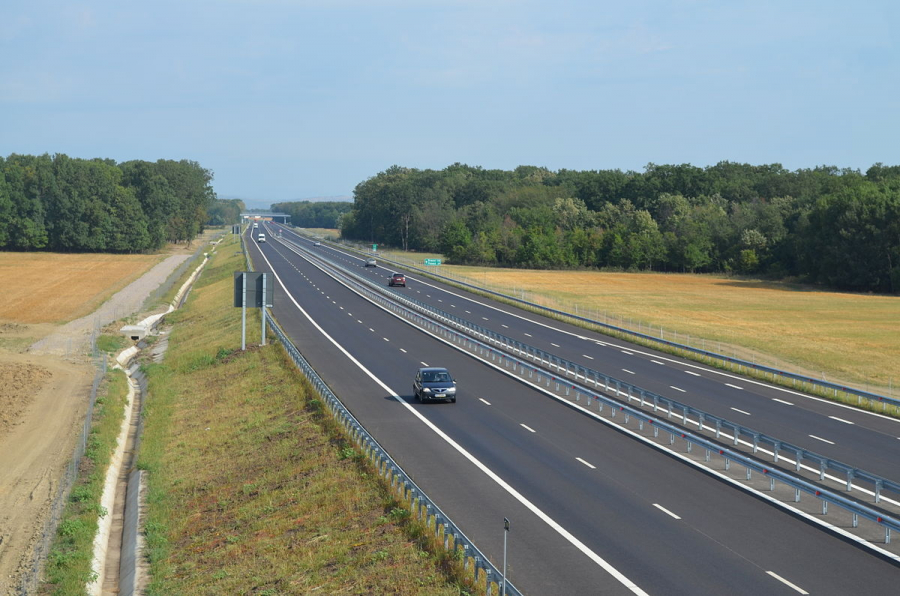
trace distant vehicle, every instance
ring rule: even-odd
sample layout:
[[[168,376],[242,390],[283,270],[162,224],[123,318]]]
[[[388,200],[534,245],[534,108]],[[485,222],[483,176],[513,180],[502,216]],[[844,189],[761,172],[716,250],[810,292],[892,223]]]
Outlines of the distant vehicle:
[[[266,240],[265,235],[264,233],[260,233],[258,236],[258,242],[260,243],[264,243]]]
[[[420,401],[440,399],[446,399],[453,403],[456,402],[456,383],[446,368],[434,367],[427,367],[418,369],[413,386],[414,395]]]
[[[406,287],[406,280],[404,275],[400,273],[394,273],[389,279],[388,285],[393,287],[394,286],[401,286]]]
[[[259,224],[255,222],[253,225],[253,228],[256,229],[259,227]]]
[[[314,244],[315,247],[319,247],[322,246],[322,243],[318,241],[317,240]]]
[[[368,258],[365,263],[365,267],[377,267],[377,264],[376,259],[372,258]]]

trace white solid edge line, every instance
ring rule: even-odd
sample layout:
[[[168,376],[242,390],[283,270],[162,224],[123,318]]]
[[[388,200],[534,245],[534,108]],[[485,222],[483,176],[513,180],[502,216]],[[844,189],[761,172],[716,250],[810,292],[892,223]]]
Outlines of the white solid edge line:
[[[782,577],[772,571],[766,571],[766,573],[781,582],[803,595],[808,595],[809,593],[798,586],[794,584]]]
[[[365,374],[400,403],[413,415],[509,494],[590,559],[606,571],[634,594],[649,596],[648,594],[604,559],[593,551],[563,527],[526,498],[509,484],[420,413],[370,371],[324,330],[318,324],[299,304],[289,291],[266,256],[261,253],[284,292],[295,306],[310,322],[325,337]]]
[[[675,514],[664,507],[658,504],[654,503],[653,506],[665,513],[673,518],[677,520],[681,520],[681,517]]]

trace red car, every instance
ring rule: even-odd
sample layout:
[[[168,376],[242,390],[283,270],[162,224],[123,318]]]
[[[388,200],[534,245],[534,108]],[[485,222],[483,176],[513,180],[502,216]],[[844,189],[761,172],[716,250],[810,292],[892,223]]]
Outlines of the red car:
[[[406,280],[404,275],[399,273],[394,273],[389,279],[388,285],[392,287],[395,286],[401,286],[406,287]]]

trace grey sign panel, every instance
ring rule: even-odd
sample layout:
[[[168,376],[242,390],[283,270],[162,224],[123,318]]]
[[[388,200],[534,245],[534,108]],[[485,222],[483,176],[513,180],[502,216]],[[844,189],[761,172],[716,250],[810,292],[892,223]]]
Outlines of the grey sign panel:
[[[262,301],[263,285],[263,277],[266,276],[265,301],[265,306],[270,308],[273,306],[274,286],[274,276],[259,272],[244,272],[238,271],[234,273],[234,307],[240,307],[244,306],[243,297],[243,276],[247,275],[246,294],[246,306],[253,308],[261,308],[263,305]]]

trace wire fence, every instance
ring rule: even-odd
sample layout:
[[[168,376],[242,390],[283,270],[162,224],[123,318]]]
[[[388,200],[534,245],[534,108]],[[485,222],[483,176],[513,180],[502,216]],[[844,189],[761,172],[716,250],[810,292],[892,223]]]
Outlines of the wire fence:
[[[107,372],[108,366],[107,357],[104,353],[103,356],[94,358],[97,368],[91,390],[85,418],[70,460],[51,504],[50,513],[40,536],[35,545],[30,567],[24,575],[17,592],[22,596],[37,593],[44,564],[47,558],[70,493],[74,484],[78,477],[81,461],[87,446],[100,384]]]

